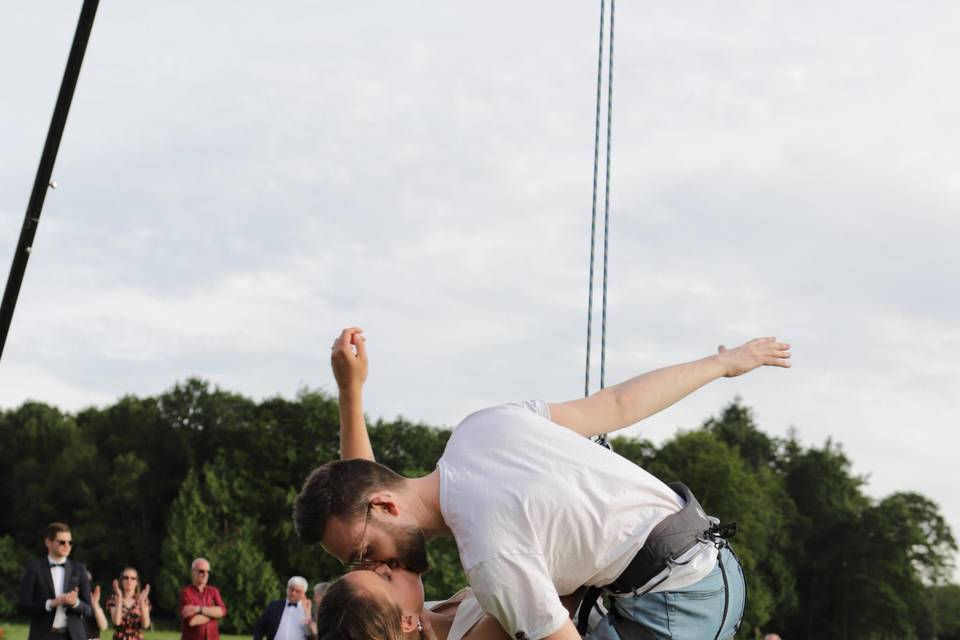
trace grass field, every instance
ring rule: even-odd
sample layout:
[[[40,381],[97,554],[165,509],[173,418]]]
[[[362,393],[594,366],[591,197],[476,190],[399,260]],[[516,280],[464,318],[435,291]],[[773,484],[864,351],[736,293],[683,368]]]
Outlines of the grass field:
[[[19,623],[9,623],[0,621],[0,629],[3,633],[0,640],[26,640],[28,635],[28,625]],[[178,630],[149,630],[144,633],[144,640],[179,640],[180,634]],[[221,634],[221,640],[237,640],[250,638],[249,636],[229,635]],[[109,630],[101,633],[101,637],[105,640],[110,640],[113,632]]]

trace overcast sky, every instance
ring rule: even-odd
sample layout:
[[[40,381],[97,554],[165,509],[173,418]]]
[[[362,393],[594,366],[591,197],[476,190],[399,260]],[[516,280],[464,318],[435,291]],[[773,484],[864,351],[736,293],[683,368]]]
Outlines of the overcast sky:
[[[476,408],[522,398],[571,399],[583,391],[598,2],[295,2],[102,0],[46,206],[0,369],[0,407],[11,408],[31,397],[68,409],[110,404],[123,394],[157,394],[192,374],[258,399],[310,387],[332,390],[328,346],[343,325],[364,326],[371,354],[367,413],[451,426]],[[945,1],[917,4],[883,1],[619,3],[616,28],[607,377],[612,381],[767,334],[793,343],[794,367],[718,382],[634,429],[657,442],[698,425],[739,394],[767,433],[784,436],[792,426],[806,444],[841,441],[875,497],[905,489],[934,498],[960,535],[960,488],[946,473],[957,465],[960,382],[960,192],[959,3]],[[0,3],[0,270],[10,264],[79,11],[81,0],[14,0]]]

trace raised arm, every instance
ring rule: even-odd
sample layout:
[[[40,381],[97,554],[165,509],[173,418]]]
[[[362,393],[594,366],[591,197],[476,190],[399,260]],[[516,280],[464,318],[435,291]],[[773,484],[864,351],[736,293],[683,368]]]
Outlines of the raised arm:
[[[340,440],[341,459],[360,459],[375,460],[365,421],[363,410],[362,390],[367,376],[368,362],[362,330],[356,327],[345,328],[332,346],[331,363],[339,390]]]
[[[586,398],[550,405],[551,420],[588,437],[611,432],[631,425],[668,407],[708,383],[721,377],[736,377],[761,366],[790,367],[790,345],[768,337],[755,339],[733,349],[720,346],[717,354],[694,361],[662,368],[630,379],[615,386],[604,389]]]

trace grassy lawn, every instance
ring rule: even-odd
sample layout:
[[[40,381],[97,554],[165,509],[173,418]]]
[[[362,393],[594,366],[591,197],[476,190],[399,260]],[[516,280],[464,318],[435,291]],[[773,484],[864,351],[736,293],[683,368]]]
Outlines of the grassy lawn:
[[[28,624],[10,623],[0,621],[0,631],[4,632],[0,640],[27,640],[28,634]],[[145,640],[179,640],[180,635],[178,630],[149,630],[144,633]],[[222,640],[233,640],[248,639],[250,636],[229,635],[221,634]],[[112,639],[112,630],[101,633],[101,638],[108,640]]]

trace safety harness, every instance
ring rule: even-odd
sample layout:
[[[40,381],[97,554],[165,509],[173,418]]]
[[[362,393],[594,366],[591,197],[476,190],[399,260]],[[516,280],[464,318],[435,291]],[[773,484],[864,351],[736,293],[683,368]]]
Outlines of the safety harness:
[[[669,487],[683,499],[684,505],[679,511],[668,516],[655,526],[642,547],[627,567],[615,581],[603,587],[587,587],[580,605],[577,628],[581,635],[586,633],[590,612],[604,590],[616,595],[632,594],[641,597],[670,577],[673,567],[686,564],[679,559],[700,543],[714,543],[718,549],[726,547],[726,540],[736,534],[736,523],[720,525],[719,520],[707,516],[690,489],[681,483],[670,483]],[[618,616],[614,624],[623,640],[644,640],[652,637],[649,632],[638,624]],[[727,615],[728,601],[727,578],[726,573],[718,556],[724,581],[724,621]],[[661,578],[652,584],[647,584],[662,574]]]

